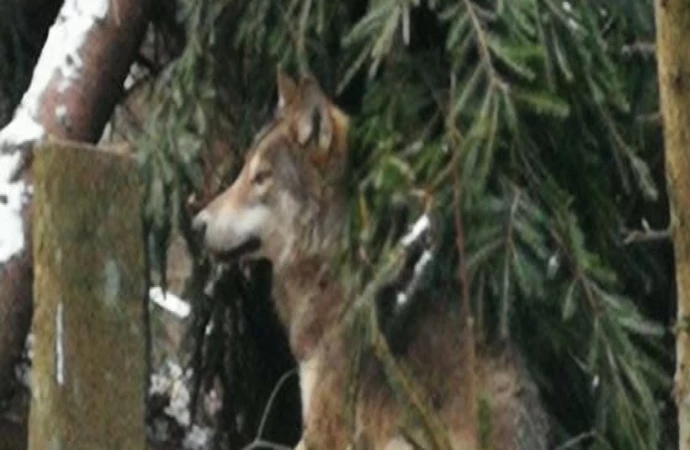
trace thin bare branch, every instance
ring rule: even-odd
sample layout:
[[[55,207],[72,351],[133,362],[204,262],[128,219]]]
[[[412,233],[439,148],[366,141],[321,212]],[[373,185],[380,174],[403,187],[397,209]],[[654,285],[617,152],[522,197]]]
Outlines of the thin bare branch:
[[[643,230],[632,230],[627,232],[624,238],[623,243],[627,245],[634,243],[644,242],[648,242],[669,241],[671,238],[671,234],[670,229],[666,229],[658,230],[647,229]]]

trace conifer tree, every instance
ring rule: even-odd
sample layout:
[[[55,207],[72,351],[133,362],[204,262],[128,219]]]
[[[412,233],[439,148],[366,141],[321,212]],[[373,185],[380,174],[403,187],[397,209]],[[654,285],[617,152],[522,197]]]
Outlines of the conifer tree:
[[[351,205],[342,271],[362,294],[395,254],[398,239],[424,213],[433,218],[434,265],[422,288],[430,299],[462,288],[472,310],[476,343],[516,347],[524,355],[555,422],[554,446],[592,448],[656,449],[669,442],[670,372],[668,319],[673,297],[668,243],[664,241],[667,212],[663,186],[657,94],[653,48],[654,30],[652,1],[468,0],[359,0],[347,3],[318,0],[253,0],[249,2],[181,0],[157,20],[157,30],[171,48],[183,43],[177,59],[159,68],[151,101],[155,106],[142,131],[133,134],[148,183],[145,208],[155,261],[164,261],[165,245],[173,230],[189,230],[188,196],[206,199],[232,180],[253,135],[270,114],[275,100],[274,67],[313,72],[328,93],[353,117]],[[254,335],[251,344],[223,346],[228,339],[249,339],[247,315],[271,316],[256,298],[267,296],[259,267],[249,279],[235,267],[225,281],[223,301],[203,296],[205,269],[190,286],[206,350],[197,367],[222,373],[232,390],[226,395],[224,441],[233,447],[251,440],[264,410],[260,396],[273,388],[249,389],[266,367],[250,352],[271,347]],[[205,338],[205,326],[212,317],[224,325]],[[189,242],[203,269],[204,255]],[[219,142],[230,151],[218,155]]]

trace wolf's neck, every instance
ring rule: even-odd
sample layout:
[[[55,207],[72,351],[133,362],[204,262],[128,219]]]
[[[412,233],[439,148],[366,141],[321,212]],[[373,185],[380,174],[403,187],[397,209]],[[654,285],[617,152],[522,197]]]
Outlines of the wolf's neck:
[[[274,278],[273,294],[278,314],[288,333],[292,352],[298,361],[306,360],[317,350],[329,333],[337,332],[344,307],[343,291],[332,265],[328,258],[318,257],[312,257],[302,260],[296,260],[277,269]]]

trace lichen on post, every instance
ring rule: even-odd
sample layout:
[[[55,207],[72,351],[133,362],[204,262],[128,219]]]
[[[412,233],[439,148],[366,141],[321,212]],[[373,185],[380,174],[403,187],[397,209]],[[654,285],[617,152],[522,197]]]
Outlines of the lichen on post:
[[[34,163],[33,248],[35,279],[34,349],[29,449],[129,449],[146,448],[144,423],[146,374],[144,313],[146,292],[144,247],[140,211],[142,187],[134,160],[117,152],[104,151],[95,147],[72,143],[48,142],[36,152]]]

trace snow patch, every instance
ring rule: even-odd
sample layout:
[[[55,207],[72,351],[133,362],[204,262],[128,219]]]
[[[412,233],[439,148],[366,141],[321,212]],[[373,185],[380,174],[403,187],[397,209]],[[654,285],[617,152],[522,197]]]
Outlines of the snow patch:
[[[34,344],[35,340],[34,336],[32,332],[29,332],[26,339],[25,344],[25,349],[24,349],[26,357],[29,361],[33,361],[34,355]]]
[[[124,90],[129,91],[133,87],[141,80],[145,77],[147,72],[140,64],[134,63],[131,67],[129,72],[123,84]]]
[[[183,447],[186,450],[204,450],[210,448],[213,436],[213,429],[206,427],[201,427],[197,425],[193,425],[191,429],[184,438]]]
[[[401,243],[406,247],[408,247],[418,240],[425,231],[429,229],[430,225],[430,220],[427,214],[424,214],[417,220],[413,226],[411,231],[401,239]]]
[[[213,428],[200,425],[191,421],[191,392],[190,388],[193,373],[191,369],[184,370],[177,361],[169,359],[151,376],[149,396],[159,396],[168,403],[163,410],[164,417],[156,418],[149,428],[149,432],[154,441],[163,443],[178,439],[170,433],[176,433],[180,429],[184,429],[184,434],[178,435],[183,441],[174,447],[183,450],[211,450],[215,433]],[[222,407],[222,396],[212,388],[204,397],[205,410],[214,417]]]
[[[33,333],[29,333],[25,342],[23,355],[15,367],[15,377],[22,385],[30,391],[32,387],[31,378],[31,373],[33,357],[34,338]]]
[[[14,175],[18,170],[21,165],[21,154],[17,152],[18,153],[4,154],[0,154],[0,184],[10,183]]]
[[[190,304],[177,296],[169,292],[164,292],[160,286],[155,286],[150,289],[149,294],[149,298],[155,303],[164,309],[183,319],[189,316],[191,309]]]
[[[162,395],[167,392],[171,385],[171,380],[167,377],[163,375],[159,374],[152,374],[151,379],[149,390],[149,395]]]
[[[113,136],[114,134],[113,123],[113,119],[107,123],[104,127],[103,132],[100,138],[99,139],[99,144],[110,141],[112,141]]]
[[[178,423],[184,427],[190,426],[191,420],[190,408],[191,398],[191,394],[185,382],[184,378],[181,374],[177,378],[171,371],[172,382],[169,388],[170,399],[169,404],[163,411],[170,417],[174,418]]]
[[[425,250],[415,264],[413,271],[413,277],[407,288],[403,291],[397,293],[396,302],[398,307],[404,306],[412,295],[417,291],[422,276],[429,263],[434,259],[431,251]]]
[[[63,340],[64,334],[63,305],[61,301],[58,306],[56,317],[56,342],[55,340],[56,348],[56,380],[59,386],[63,386],[65,381],[64,344]]]
[[[79,53],[88,36],[91,29],[106,18],[110,5],[109,0],[66,0],[61,9],[55,22],[51,27],[46,41],[34,70],[30,86],[24,95],[12,121],[0,134],[0,149],[36,141],[45,137],[45,130],[40,124],[40,113],[41,99],[54,76],[58,73],[62,76],[59,91],[65,91],[74,79],[79,77],[82,66],[82,60]]]
[[[0,154],[0,264],[8,261],[15,255],[24,250],[24,230],[21,212],[31,193],[31,187],[22,181],[11,181],[21,165],[22,155],[17,152],[11,154]]]
[[[573,30],[575,31],[579,31],[581,27],[580,28],[580,24],[577,21],[572,18],[569,18],[567,22],[569,27]]]
[[[55,107],[55,114],[57,118],[60,123],[64,122],[67,118],[68,110],[66,106],[67,105],[61,104]]]
[[[33,116],[20,112],[21,104],[12,121],[0,131],[0,153],[7,152],[39,140],[43,138],[45,134],[44,128],[35,120]],[[1,175],[0,179],[4,179]]]
[[[414,270],[414,274],[415,278],[419,278],[429,263],[433,258],[431,251],[425,250],[419,260],[415,265]]]
[[[102,21],[106,18],[109,9],[110,1],[108,0],[68,0],[65,5],[66,8],[77,15],[84,15],[90,17],[95,20]]]
[[[553,279],[556,275],[560,267],[560,258],[558,253],[553,253],[549,258],[547,264],[547,279]]]

